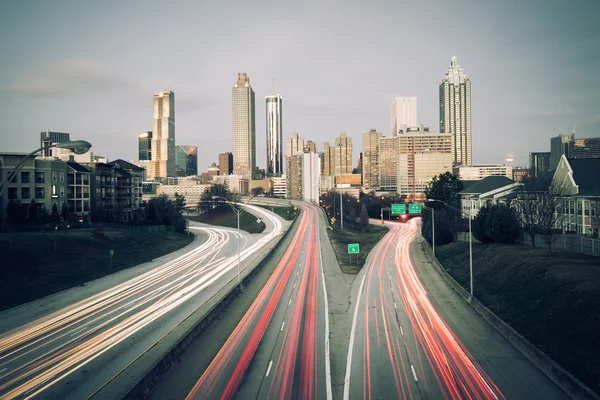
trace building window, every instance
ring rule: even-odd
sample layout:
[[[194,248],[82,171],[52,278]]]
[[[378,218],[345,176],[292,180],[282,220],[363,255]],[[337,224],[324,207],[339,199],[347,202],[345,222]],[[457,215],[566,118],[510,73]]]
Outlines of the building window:
[[[30,188],[28,187],[25,187],[21,188],[21,199],[30,199]]]
[[[60,172],[60,181],[62,184],[65,180],[65,174],[64,172]]]
[[[13,200],[17,200],[17,194],[18,196],[17,188],[8,188],[8,199],[9,201]]]
[[[60,190],[60,197],[65,197],[65,190],[64,186],[61,186],[59,192]]]
[[[96,183],[99,184],[101,183],[101,178],[100,176],[96,176]]]
[[[30,172],[21,172],[21,183],[30,183]]]
[[[36,179],[36,183],[44,183],[45,181],[44,172],[36,172],[35,175]]]
[[[45,197],[44,194],[44,188],[42,187],[37,187],[36,190],[36,199],[43,199]]]
[[[52,182],[55,183],[57,182],[57,173],[56,171],[52,171]]]

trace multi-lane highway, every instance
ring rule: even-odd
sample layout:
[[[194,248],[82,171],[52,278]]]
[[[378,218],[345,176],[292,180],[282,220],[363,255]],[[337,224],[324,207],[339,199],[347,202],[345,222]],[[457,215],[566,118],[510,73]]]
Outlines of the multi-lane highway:
[[[264,399],[309,398],[331,398],[327,297],[324,282],[318,226],[319,211],[316,207],[302,204],[301,220],[291,244],[262,290],[220,351],[189,393],[188,399],[225,398],[259,398]]]
[[[0,399],[45,397],[52,398],[85,398],[96,393],[168,333],[227,285],[235,284],[237,272],[237,231],[230,229],[192,224],[191,229],[206,235],[206,240],[200,245],[135,277],[115,284],[92,295],[72,301],[77,292],[69,291],[1,313],[0,319]],[[242,233],[240,261],[242,275],[249,273],[247,268],[283,232],[284,223],[281,218],[259,207],[246,206],[247,210],[263,219],[267,228],[263,234],[253,235]],[[58,305],[46,315],[32,320],[27,317],[38,314],[37,307],[44,307],[44,301]]]
[[[373,251],[370,261],[365,267],[355,305],[347,360],[344,398],[378,399],[383,398],[447,399],[470,398],[476,399],[531,398],[564,398],[564,394],[547,378],[474,313],[462,299],[453,299],[450,292],[434,293],[439,300],[456,302],[456,308],[466,305],[453,323],[458,329],[455,333],[434,305],[430,294],[423,284],[411,258],[415,251],[410,245],[418,235],[418,219],[406,224],[388,224],[390,231]],[[464,338],[484,346],[473,356],[460,339]],[[419,268],[423,269],[426,261],[420,260]]]

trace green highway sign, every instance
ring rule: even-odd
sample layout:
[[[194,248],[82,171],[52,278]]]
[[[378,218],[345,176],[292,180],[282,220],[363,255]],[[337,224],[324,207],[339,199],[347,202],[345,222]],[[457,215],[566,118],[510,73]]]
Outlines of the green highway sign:
[[[391,214],[393,215],[404,214],[406,211],[406,205],[404,204],[392,204],[391,209]]]
[[[409,205],[409,214],[413,215],[416,214],[421,214],[422,206],[423,205],[419,204],[412,203],[410,204]]]
[[[359,252],[359,244],[357,243],[355,244],[348,244],[348,253],[351,254],[358,254]]]

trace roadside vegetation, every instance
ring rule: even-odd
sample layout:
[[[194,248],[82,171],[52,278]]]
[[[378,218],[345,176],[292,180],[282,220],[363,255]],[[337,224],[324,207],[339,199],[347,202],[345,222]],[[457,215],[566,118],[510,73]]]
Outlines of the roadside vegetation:
[[[281,217],[285,220],[291,221],[295,218],[297,211],[296,207],[292,206],[286,207],[272,207],[264,205],[257,204],[253,204],[273,212]]]
[[[137,233],[105,230],[100,225],[93,230],[64,230],[44,232],[35,232],[0,235],[0,254],[2,254],[2,266],[0,270],[0,310],[8,309],[34,300],[149,261],[179,249],[191,242],[195,236],[175,232]],[[111,262],[111,249],[113,253]]]
[[[527,339],[596,392],[600,394],[600,259],[593,257],[555,249],[551,257],[545,249],[536,249],[525,245],[485,244],[473,243],[474,294],[476,298]],[[436,248],[436,256],[445,268],[464,289],[469,289],[469,254],[468,243],[454,243]]]

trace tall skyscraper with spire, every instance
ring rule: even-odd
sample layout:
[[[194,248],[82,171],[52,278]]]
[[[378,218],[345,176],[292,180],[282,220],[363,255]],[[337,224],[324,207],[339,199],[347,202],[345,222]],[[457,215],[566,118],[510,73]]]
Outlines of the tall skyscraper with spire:
[[[267,165],[266,172],[268,176],[281,176],[283,172],[283,162],[282,123],[282,96],[279,94],[266,96],[266,129],[267,151]]]
[[[249,78],[246,73],[238,73],[238,79],[234,84],[232,90],[232,114],[233,136],[233,173],[252,179],[256,166],[255,125],[255,94],[250,84]]]
[[[174,92],[170,91],[162,91],[154,94],[153,101],[153,125],[151,144],[151,158],[150,167],[148,171],[148,178],[164,178],[176,176],[175,150],[175,115]]]
[[[452,155],[454,165],[472,165],[472,144],[471,121],[471,80],[463,73],[463,69],[458,65],[456,57],[452,57],[450,66],[446,72],[439,87],[440,111],[440,133],[450,133],[452,140]]]

